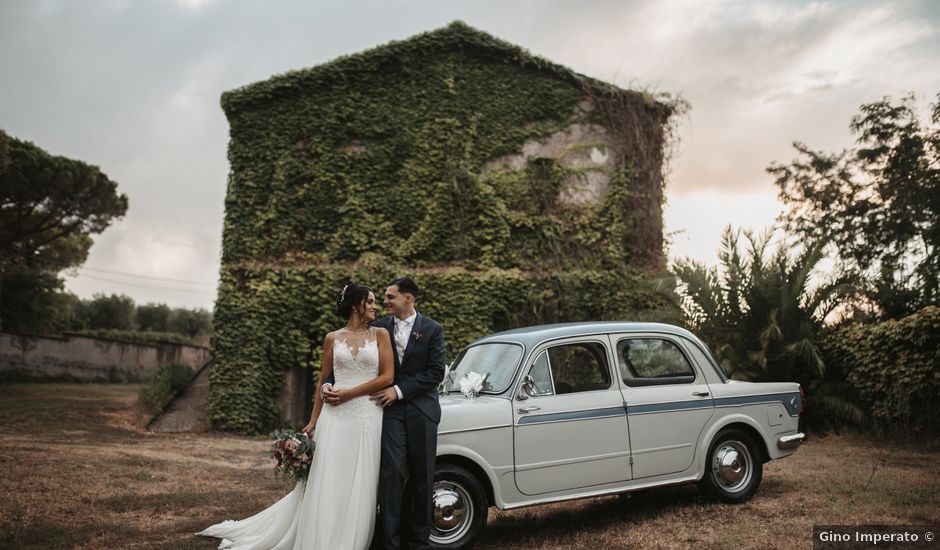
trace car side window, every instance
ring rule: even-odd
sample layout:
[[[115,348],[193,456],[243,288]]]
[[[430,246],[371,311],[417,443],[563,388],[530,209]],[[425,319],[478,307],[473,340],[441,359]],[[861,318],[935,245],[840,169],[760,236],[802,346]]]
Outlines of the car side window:
[[[552,395],[555,393],[549,365],[549,361],[547,352],[543,351],[539,355],[533,365],[529,374],[533,379],[535,387],[536,396]]]
[[[624,382],[629,386],[641,386],[690,383],[695,381],[695,373],[687,358],[674,343],[667,340],[655,338],[630,338],[618,341],[617,352],[620,372]]]
[[[611,385],[605,347],[601,344],[594,342],[583,342],[579,343],[555,346],[547,350],[548,362],[556,394],[572,393],[608,389]]]

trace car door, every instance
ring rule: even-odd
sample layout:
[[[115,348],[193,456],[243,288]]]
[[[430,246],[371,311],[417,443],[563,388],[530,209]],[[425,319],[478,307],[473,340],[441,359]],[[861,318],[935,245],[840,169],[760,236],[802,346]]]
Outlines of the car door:
[[[536,350],[531,363],[522,371],[533,378],[534,385],[527,399],[513,399],[514,429],[514,461],[516,486],[522,493],[532,495],[569,490],[630,480],[629,445],[626,417],[621,394],[613,378],[607,340],[602,337],[554,343]]]
[[[678,342],[666,335],[646,335],[612,335],[611,339],[620,376],[623,383],[622,390],[628,416],[634,479],[638,479],[683,472],[692,465],[699,439],[706,425],[715,412],[709,387],[703,375]]]

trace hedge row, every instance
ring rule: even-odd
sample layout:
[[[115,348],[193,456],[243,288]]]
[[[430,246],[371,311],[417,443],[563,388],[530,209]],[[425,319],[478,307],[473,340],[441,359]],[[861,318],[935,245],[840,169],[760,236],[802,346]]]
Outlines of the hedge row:
[[[825,344],[827,360],[847,374],[847,380],[858,392],[862,402],[868,405],[876,430],[936,434],[940,428],[940,316],[940,307],[928,307],[915,314],[896,321],[888,321],[873,325],[842,328],[829,336]]]

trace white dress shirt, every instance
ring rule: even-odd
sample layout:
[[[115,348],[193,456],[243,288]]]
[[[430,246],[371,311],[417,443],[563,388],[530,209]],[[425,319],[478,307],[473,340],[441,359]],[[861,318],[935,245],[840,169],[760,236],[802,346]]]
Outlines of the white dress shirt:
[[[396,350],[399,360],[399,365],[403,360],[403,356],[409,340],[417,314],[417,311],[410,316],[404,319],[394,319],[394,338]],[[403,395],[397,384],[394,388],[399,399],[403,399]]]
[[[394,338],[396,346],[396,350],[400,364],[403,359],[404,352],[407,346],[417,314],[416,312],[406,319],[402,320],[396,318],[394,322]]]

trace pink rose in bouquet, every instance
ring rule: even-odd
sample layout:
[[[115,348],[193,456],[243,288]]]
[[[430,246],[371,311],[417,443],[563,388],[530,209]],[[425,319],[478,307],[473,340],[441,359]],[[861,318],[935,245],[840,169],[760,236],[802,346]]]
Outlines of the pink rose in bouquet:
[[[291,429],[276,430],[271,435],[275,440],[272,446],[272,457],[275,461],[274,472],[275,477],[285,480],[298,482],[306,480],[315,448],[315,443],[306,433],[298,433]]]

